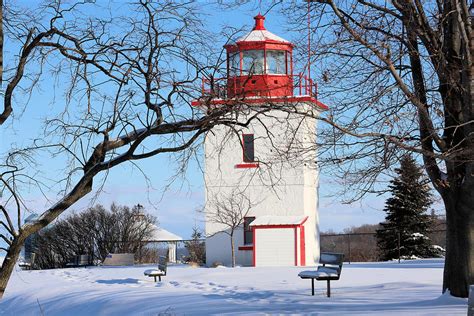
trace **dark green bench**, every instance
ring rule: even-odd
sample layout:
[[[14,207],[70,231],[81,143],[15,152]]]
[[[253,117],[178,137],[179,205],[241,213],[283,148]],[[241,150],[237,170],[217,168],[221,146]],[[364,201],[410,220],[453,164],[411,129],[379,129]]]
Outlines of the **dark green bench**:
[[[154,277],[154,278],[155,283],[158,276],[160,282],[161,282],[161,278],[162,276],[166,276],[168,258],[165,256],[159,256],[158,265],[158,269],[149,269],[144,271],[144,275],[150,277]]]
[[[312,294],[314,297],[314,280],[321,281],[327,281],[327,297],[330,297],[330,280],[339,280],[341,274],[344,254],[340,253],[332,253],[324,252],[320,254],[320,266],[318,266],[317,270],[313,270],[303,271],[297,275],[303,279],[311,279],[312,285]]]

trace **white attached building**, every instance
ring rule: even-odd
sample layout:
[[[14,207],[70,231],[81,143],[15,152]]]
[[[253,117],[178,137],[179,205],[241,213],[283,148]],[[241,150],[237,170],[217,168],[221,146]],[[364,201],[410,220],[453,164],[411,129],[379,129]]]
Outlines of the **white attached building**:
[[[318,198],[319,175],[316,166],[316,115],[328,108],[318,100],[315,86],[309,78],[293,74],[292,55],[293,44],[267,31],[263,24],[265,17],[257,15],[254,30],[234,43],[226,45],[228,64],[228,75],[224,80],[224,85],[215,85],[205,92],[213,98],[194,101],[194,106],[234,106],[239,110],[231,114],[243,125],[231,127],[220,126],[208,133],[205,140],[206,240],[206,261],[209,266],[216,262],[231,265],[231,247],[229,237],[229,227],[216,219],[216,208],[231,204],[232,199],[243,200],[240,196],[245,196],[246,203],[236,210],[236,215],[245,217],[234,235],[236,264],[246,266],[294,266],[314,265],[319,259]],[[263,111],[256,119],[251,119],[256,113]]]

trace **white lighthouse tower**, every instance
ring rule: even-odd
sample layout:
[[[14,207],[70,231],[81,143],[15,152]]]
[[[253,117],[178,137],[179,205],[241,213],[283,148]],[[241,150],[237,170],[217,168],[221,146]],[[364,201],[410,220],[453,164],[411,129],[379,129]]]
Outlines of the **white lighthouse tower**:
[[[194,102],[195,106],[232,107],[231,115],[240,124],[215,128],[205,137],[206,243],[206,261],[208,265],[218,262],[227,265],[231,264],[230,226],[215,217],[220,212],[235,212],[234,217],[227,217],[229,221],[243,219],[233,235],[236,263],[245,266],[297,266],[314,265],[319,259],[318,198],[319,177],[316,162],[316,115],[328,108],[317,99],[316,85],[305,75],[293,75],[293,44],[266,30],[264,26],[265,17],[259,14],[255,18],[255,26],[253,30],[233,43],[225,46],[227,53],[227,77],[221,80],[213,79],[212,84],[202,99]]]

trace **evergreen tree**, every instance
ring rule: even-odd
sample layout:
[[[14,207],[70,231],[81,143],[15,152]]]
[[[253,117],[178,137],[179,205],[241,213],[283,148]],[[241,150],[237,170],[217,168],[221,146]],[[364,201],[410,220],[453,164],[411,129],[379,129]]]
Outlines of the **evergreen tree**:
[[[404,258],[410,258],[419,257],[424,258],[428,257],[439,256],[439,252],[431,246],[431,240],[426,236],[431,223],[431,217],[426,213],[429,207],[432,203],[430,189],[420,167],[417,166],[413,158],[409,155],[405,155],[401,160],[400,167],[395,170],[398,176],[392,180],[389,186],[392,196],[386,200],[384,211],[387,213],[384,223],[380,223],[381,229],[377,230],[377,242],[380,253],[380,259],[385,260],[391,260],[399,257]]]
[[[203,236],[201,232],[197,227],[193,227],[192,239],[184,243],[187,250],[188,250],[189,256],[185,259],[187,263],[188,262],[192,262],[196,263],[200,265],[204,264],[206,260],[205,248],[205,244],[203,241]]]

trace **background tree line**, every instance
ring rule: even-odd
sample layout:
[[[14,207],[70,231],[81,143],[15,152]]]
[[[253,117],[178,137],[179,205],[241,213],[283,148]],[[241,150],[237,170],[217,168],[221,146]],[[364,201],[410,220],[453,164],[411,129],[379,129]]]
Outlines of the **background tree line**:
[[[433,198],[430,187],[421,167],[417,165],[413,157],[407,154],[401,159],[399,168],[395,169],[395,174],[388,187],[390,195],[387,199],[383,210],[386,214],[385,221],[374,225],[368,224],[347,229],[341,235],[332,233],[321,234],[324,242],[322,247],[328,250],[344,252],[350,261],[383,261],[397,259],[410,259],[440,257],[444,255],[446,242],[446,221],[435,215],[434,210],[428,215],[428,211],[433,202]],[[341,241],[344,245],[338,245]]]
[[[137,253],[143,242],[151,236],[156,219],[152,216],[143,212],[143,208],[139,204],[133,207],[121,206],[113,203],[108,211],[101,205],[96,205],[82,212],[70,215],[58,220],[52,225],[42,230],[33,237],[33,247],[35,255],[34,267],[39,269],[50,268],[61,268],[72,262],[77,255],[88,255],[92,263],[102,262],[110,252],[127,253]]]

